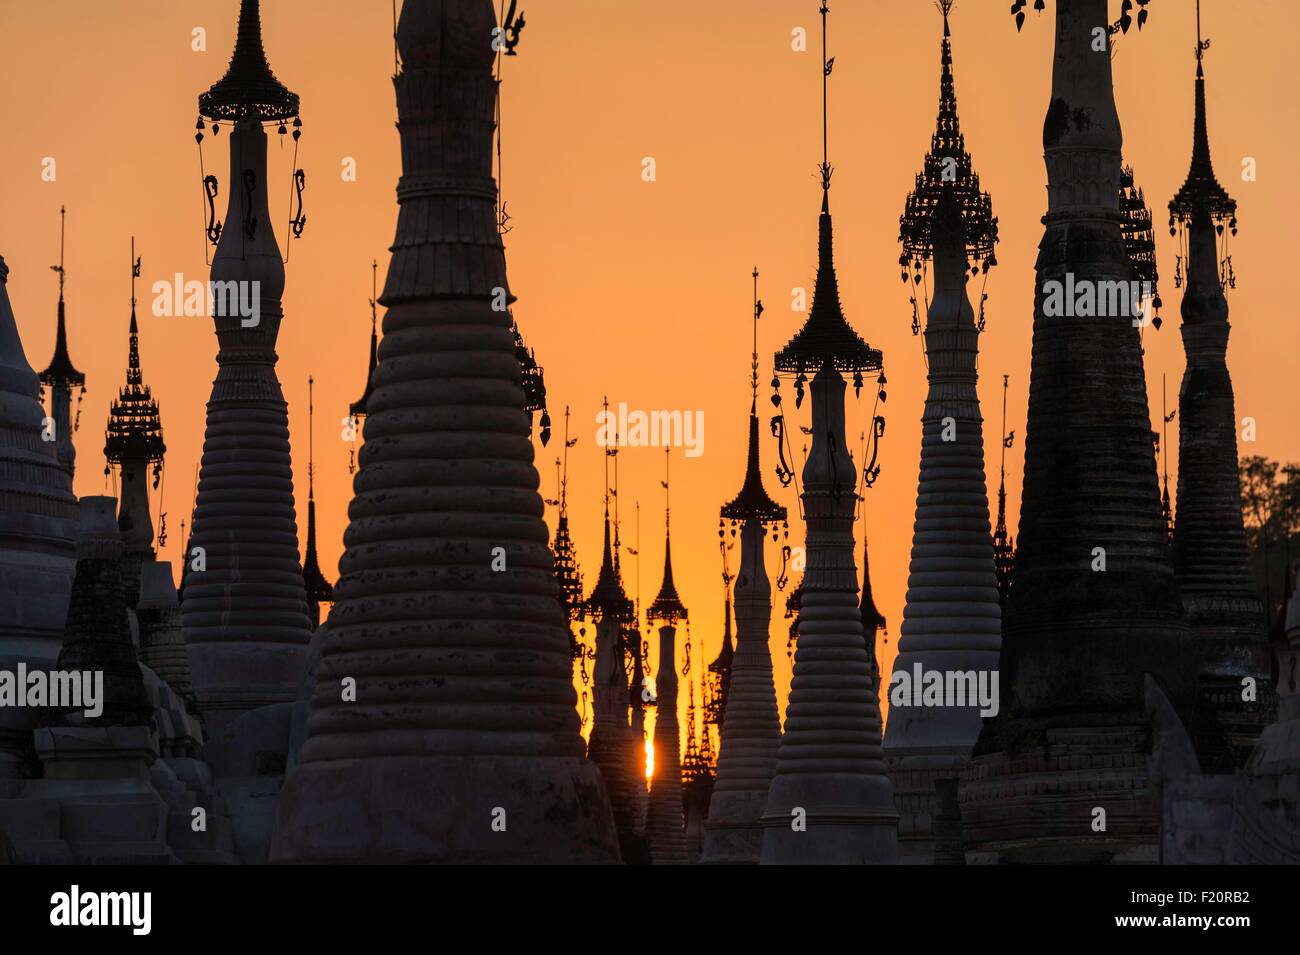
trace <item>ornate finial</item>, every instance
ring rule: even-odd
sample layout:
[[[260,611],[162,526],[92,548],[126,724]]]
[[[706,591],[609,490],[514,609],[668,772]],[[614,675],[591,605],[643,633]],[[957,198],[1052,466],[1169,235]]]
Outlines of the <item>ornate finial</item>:
[[[822,54],[823,76],[823,159],[820,169],[822,186],[824,194],[823,203],[823,211],[828,211],[828,197],[833,169],[829,163],[828,140],[828,81],[834,66],[834,57],[827,59],[827,19],[829,11],[828,0],[822,0],[819,11],[822,19]]]
[[[665,492],[665,559],[663,580],[658,595],[647,609],[647,620],[658,619],[669,625],[675,625],[676,621],[688,618],[688,612],[678,596],[674,583],[671,556],[670,501],[670,448],[665,447],[665,479],[660,482]]]
[[[263,123],[283,123],[299,114],[299,98],[276,79],[267,62],[261,35],[259,0],[241,0],[236,44],[225,76],[199,97],[199,114],[215,123],[223,120],[237,122],[254,115]],[[295,122],[295,140],[298,135],[300,123]]]
[[[940,11],[943,18],[944,26],[944,36],[947,37],[950,35],[948,19],[951,10],[955,3],[955,0],[936,0],[935,5]]]
[[[365,387],[361,397],[350,405],[349,410],[351,416],[358,418],[364,418],[368,413],[368,402],[372,392],[374,375],[377,364],[377,260],[372,260],[372,295],[368,301],[371,310],[372,328],[370,343],[369,361]]]
[[[828,199],[832,168],[829,163],[828,142],[828,81],[835,59],[826,57],[828,3],[823,0],[820,7],[823,33],[823,161],[821,166],[823,198],[819,222],[818,267],[812,309],[804,326],[775,357],[775,372],[794,376],[796,380],[797,405],[801,404],[801,395],[805,378],[825,366],[853,374],[855,390],[860,389],[864,375],[880,371],[882,360],[880,351],[870,348],[849,325],[842,312],[833,261],[833,231]],[[778,393],[772,400],[779,406]]]
[[[757,347],[757,333],[758,323],[764,310],[762,303],[758,296],[757,280],[760,273],[755,265],[752,275],[754,282],[753,313],[753,343],[751,373],[751,384],[752,396],[756,404],[759,377],[758,373],[759,365]]]
[[[309,461],[308,466],[309,488],[309,501],[314,499],[314,413],[313,400],[314,378],[309,373],[308,383],[309,398],[308,402],[309,424]]]
[[[759,461],[757,403],[758,371],[757,333],[758,322],[764,309],[757,291],[758,268],[754,267],[752,274],[754,282],[753,303],[753,339],[751,363],[751,405],[746,473],[740,492],[721,509],[721,519],[733,521],[733,536],[736,525],[751,519],[773,524],[786,520],[786,510],[772,500],[763,486]]]
[[[937,120],[930,147],[900,219],[900,263],[902,281],[918,285],[922,279],[923,264],[933,258],[936,240],[942,241],[944,233],[962,242],[967,256],[976,263],[971,274],[977,274],[981,260],[984,274],[996,264],[995,246],[998,241],[998,219],[992,214],[991,197],[982,190],[961,132],[957,107],[948,16],[953,0],[941,0],[938,6],[944,18],[944,34],[941,44],[941,74]],[[919,320],[914,320],[913,331],[919,331]]]
[[[1169,205],[1170,211],[1169,227],[1171,236],[1176,234],[1178,225],[1189,226],[1198,212],[1203,211],[1208,215],[1218,235],[1223,236],[1225,225],[1234,236],[1237,232],[1236,203],[1217,180],[1212,165],[1209,146],[1204,83],[1203,54],[1210,47],[1210,41],[1202,39],[1199,0],[1196,7],[1197,31],[1193,153],[1187,179]]]
[[[59,265],[49,267],[58,275],[59,293],[57,308],[56,338],[54,354],[48,367],[40,373],[40,381],[45,386],[61,386],[70,390],[75,387],[81,388],[84,394],[85,375],[72,365],[69,354],[67,338],[64,292],[66,274],[64,264],[65,233],[66,221],[66,207],[60,206],[60,245]],[[7,276],[7,267],[0,276],[0,281],[4,281]]]
[[[135,280],[141,276],[142,259],[136,254],[133,236],[131,242],[131,310],[128,334],[129,344],[126,384],[111,405],[106,432],[105,456],[109,466],[131,460],[142,460],[155,465],[154,484],[156,489],[161,475],[160,468],[166,450],[157,401],[153,398],[150,387],[144,383],[140,361],[138,324],[136,314]]]
[[[314,378],[309,374],[308,381],[309,450],[308,471],[309,486],[307,539],[302,568],[304,583],[314,630],[319,624],[319,604],[333,602],[333,587],[321,570],[317,552],[314,492]]]
[[[51,266],[51,270],[58,274],[59,294],[59,300],[62,304],[64,297],[65,271],[64,266],[64,248],[66,217],[66,207],[61,205],[60,210],[61,223],[60,226],[60,251],[59,264],[56,266]]]

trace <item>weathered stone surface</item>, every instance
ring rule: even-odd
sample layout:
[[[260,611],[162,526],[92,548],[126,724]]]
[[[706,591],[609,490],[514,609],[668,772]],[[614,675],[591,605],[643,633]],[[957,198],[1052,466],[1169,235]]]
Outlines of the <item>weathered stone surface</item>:
[[[1112,90],[1110,58],[1092,50],[1093,28],[1108,21],[1106,0],[1057,0],[1052,102],[1043,128],[1049,204],[1038,260],[1024,478],[1015,579],[1003,624],[1000,664],[1001,708],[997,717],[986,721],[960,798],[968,852],[1015,862],[1122,861],[1157,857],[1159,812],[1145,766],[1151,731],[1143,707],[1143,676],[1156,674],[1176,710],[1185,715],[1194,699],[1194,676],[1159,496],[1139,332],[1130,315],[1045,315],[1046,282],[1130,282],[1135,274],[1123,244],[1118,206],[1122,138]],[[1107,831],[1092,830],[1094,807],[1107,811]]]
[[[48,669],[54,665],[61,644],[75,567],[74,543],[78,518],[77,502],[71,490],[70,459],[61,466],[54,443],[41,440],[44,412],[38,401],[39,383],[25,356],[7,293],[8,268],[0,258],[0,669],[13,671],[21,661],[32,668]],[[0,781],[16,778],[32,768],[32,734],[41,714],[29,708],[7,707],[0,710]]]
[[[197,702],[192,684],[188,655],[180,619],[180,610],[170,562],[147,561],[141,565],[140,594],[136,612],[140,630],[139,660],[159,675],[184,702],[186,710],[191,716],[198,717]]]
[[[271,859],[278,862],[592,862],[617,860],[612,818],[597,769],[584,761],[563,614],[559,606],[508,314],[492,307],[505,285],[504,254],[495,226],[496,189],[490,174],[494,95],[490,38],[496,20],[489,0],[408,0],[397,29],[404,68],[395,78],[403,159],[397,235],[382,301],[387,310],[333,612],[325,635],[301,761],[281,792]],[[341,692],[345,678],[356,681],[354,702]],[[493,570],[496,547],[504,553],[506,570]]]
[[[137,653],[133,643],[119,566],[123,548],[115,514],[117,501],[107,495],[81,498],[76,568],[63,643],[55,669],[103,674],[102,714],[92,717],[85,716],[83,707],[62,712],[61,723],[74,726],[153,726],[152,708],[146,696]]]

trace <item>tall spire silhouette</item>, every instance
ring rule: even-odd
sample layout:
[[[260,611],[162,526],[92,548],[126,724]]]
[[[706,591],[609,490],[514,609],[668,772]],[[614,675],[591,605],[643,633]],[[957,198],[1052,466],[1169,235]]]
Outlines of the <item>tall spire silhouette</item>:
[[[148,493],[150,481],[158,489],[166,450],[158,404],[143,378],[139,347],[139,332],[136,311],[135,281],[141,275],[141,260],[136,254],[133,236],[131,250],[131,286],[128,359],[125,385],[111,405],[106,430],[104,454],[109,466],[120,467],[121,486],[118,525],[122,535],[122,582],[127,607],[135,608],[139,595],[142,562],[154,559],[154,529],[150,513]]]
[[[942,0],[943,28],[938,117],[928,153],[899,223],[903,257],[919,275],[933,263],[933,297],[926,312],[924,343],[929,385],[921,423],[922,443],[906,601],[891,682],[890,707],[884,747],[900,815],[900,854],[904,860],[929,864],[935,861],[934,820],[940,815],[935,788],[939,779],[959,777],[982,728],[978,694],[944,695],[941,706],[922,705],[921,684],[925,673],[970,673],[986,687],[996,678],[1000,640],[1000,613],[984,471],[983,419],[977,390],[979,337],[983,324],[983,292],[979,325],[966,288],[969,278],[994,266],[999,225],[966,149],[958,118],[949,17],[953,0]]]
[[[1000,608],[1005,612],[1013,582],[1015,558],[1013,538],[1008,529],[1006,511],[1005,462],[1007,449],[1013,447],[1014,431],[1008,433],[1006,426],[1007,408],[1007,393],[1009,385],[1009,375],[1003,374],[1001,446],[1000,451],[1000,473],[997,518],[993,536],[993,549]]]
[[[54,353],[48,366],[40,374],[40,383],[50,389],[50,413],[56,429],[56,445],[59,461],[70,474],[74,474],[76,453],[72,438],[79,423],[79,411],[74,419],[71,408],[72,390],[78,389],[78,408],[85,391],[85,375],[72,364],[69,352],[64,293],[66,274],[64,262],[64,245],[66,226],[66,207],[60,206],[60,243],[59,264],[50,268],[58,274],[59,295],[57,307],[56,334]]]
[[[764,816],[762,863],[887,863],[897,859],[897,823],[892,788],[884,769],[878,709],[871,700],[872,683],[858,606],[853,527],[857,469],[846,444],[844,373],[851,374],[856,394],[867,376],[878,377],[877,402],[885,398],[881,352],[868,346],[846,321],[841,307],[833,261],[833,238],[829,199],[832,172],[828,143],[828,83],[835,61],[826,54],[828,4],[823,0],[819,8],[822,19],[823,140],[822,187],[817,276],[812,308],[806,324],[774,358],[777,386],[781,374],[795,378],[796,409],[801,405],[807,376],[812,373],[812,442],[803,471],[803,507],[807,525],[807,572],[803,578],[798,642],[784,734]],[[872,416],[873,455],[883,428],[884,417]],[[873,459],[866,467],[869,485],[879,471]],[[778,441],[785,437],[784,415],[777,414]],[[782,481],[793,480],[793,473],[783,464]],[[792,818],[802,818],[807,830],[792,827]],[[780,410],[780,391],[773,398]]]
[[[286,402],[275,370],[286,273],[269,208],[266,123],[283,131],[292,116],[296,143],[299,100],[271,74],[262,46],[258,0],[241,0],[237,41],[226,75],[199,97],[200,123],[230,127],[227,227],[208,230],[217,247],[212,259],[213,317],[218,345],[217,371],[207,409],[203,450],[188,559],[193,566],[196,553],[203,569],[192,566],[183,577],[182,620],[191,661],[194,688],[209,728],[215,731],[252,709],[293,700],[306,667],[306,650],[311,633],[299,554]]]
[[[309,445],[308,466],[308,511],[307,534],[303,565],[303,576],[308,605],[309,620],[313,631],[320,625],[320,604],[333,602],[333,587],[321,570],[317,553],[314,489],[314,409],[313,398],[314,378],[308,377],[308,441]]]
[[[650,787],[646,832],[651,859],[654,864],[684,864],[688,861],[684,826],[680,734],[677,713],[677,682],[675,645],[678,622],[687,620],[688,612],[677,592],[673,577],[671,554],[670,448],[665,448],[665,546],[664,570],[660,590],[646,612],[647,622],[659,621],[659,648],[658,667],[655,681],[656,699],[656,719],[654,733],[654,767]]]
[[[1244,765],[1264,727],[1273,720],[1277,704],[1270,663],[1265,613],[1253,580],[1242,518],[1234,389],[1225,360],[1231,324],[1225,288],[1235,284],[1226,245],[1237,230],[1236,203],[1215,177],[1211,162],[1207,122],[1204,59],[1211,42],[1202,38],[1198,0],[1192,159],[1187,178],[1170,203],[1170,227],[1186,254],[1186,280],[1181,307],[1181,332],[1187,361],[1177,404],[1179,434],[1176,519],[1173,528],[1173,557],[1189,622],[1198,672],[1198,703],[1203,710],[1192,736],[1204,771],[1230,772]],[[1255,686],[1254,699],[1243,700],[1246,680]]]
[[[713,864],[758,864],[761,855],[763,832],[761,820],[777,762],[780,728],[770,650],[771,587],[764,561],[764,546],[769,528],[775,540],[780,526],[788,538],[785,508],[773,501],[763,485],[759,454],[759,432],[756,400],[758,381],[758,325],[764,309],[758,294],[758,271],[755,267],[752,320],[751,393],[745,471],[740,492],[720,509],[719,536],[725,567],[727,551],[739,534],[741,553],[735,588],[736,645],[730,664],[720,731],[721,738],[716,777],[705,826],[702,862]],[[724,648],[730,643],[731,605],[728,601]]]
[[[557,594],[508,316],[492,306],[508,285],[503,247],[495,223],[491,152],[495,93],[490,38],[497,23],[490,0],[406,0],[398,27],[402,69],[394,78],[403,155],[396,236],[384,292],[385,353],[376,370],[334,607],[324,634],[301,760],[280,796],[272,862],[537,863],[611,862],[617,859],[610,811],[596,768],[584,760],[564,617]],[[356,680],[354,701],[338,693],[345,676]]]
[[[1187,714],[1193,687],[1186,631],[1161,508],[1139,329],[1133,304],[1098,291],[1131,280],[1135,266],[1124,244],[1125,214],[1121,208],[1122,134],[1114,96],[1111,57],[1096,50],[1097,26],[1108,22],[1107,0],[1057,0],[1052,90],[1043,130],[1048,204],[1036,267],[1032,358],[1014,583],[1003,619],[998,712],[985,721],[959,796],[967,852],[980,861],[1069,863],[1157,859],[1160,808],[1147,767],[1150,733],[1145,680],[1149,673],[1179,711]],[[1055,309],[1065,286],[1092,291],[1098,308]],[[1084,807],[1106,807],[1106,831],[1079,822]],[[1134,21],[1127,9],[1105,35],[1107,46]]]

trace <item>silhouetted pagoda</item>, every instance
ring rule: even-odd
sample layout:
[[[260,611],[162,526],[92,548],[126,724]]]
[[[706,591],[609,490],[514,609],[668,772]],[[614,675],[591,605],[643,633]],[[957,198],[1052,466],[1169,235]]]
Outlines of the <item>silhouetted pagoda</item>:
[[[378,345],[377,292],[372,291],[372,296],[370,300],[372,330],[370,338],[368,367],[364,389],[362,395],[348,407],[350,415],[363,420],[367,413],[367,407],[374,385],[374,374],[378,361],[377,349]],[[377,261],[372,261],[372,290],[374,289],[377,272]]]
[[[678,623],[688,620],[688,612],[676,590],[672,571],[669,481],[665,479],[665,558],[661,588],[646,612],[647,623],[659,620],[659,661],[655,682],[657,714],[654,731],[654,766],[650,786],[646,828],[646,839],[653,864],[686,864],[688,860],[685,837],[679,726],[677,714],[677,677],[675,659],[675,642]]]
[[[213,731],[255,708],[293,700],[306,666],[306,649],[311,633],[299,554],[286,403],[276,373],[276,343],[283,315],[285,271],[269,208],[266,124],[287,135],[287,124],[293,120],[295,142],[300,131],[299,99],[273,76],[263,51],[258,0],[241,0],[237,40],[226,75],[199,97],[200,125],[229,126],[230,167],[225,228],[210,227],[209,239],[217,242],[211,269],[218,370],[208,405],[196,504],[191,531],[190,555],[199,549],[205,569],[185,574],[181,613],[199,705]],[[256,305],[257,322],[234,306]]]
[[[645,861],[645,846],[638,833],[639,793],[644,787],[643,779],[636,779],[637,767],[641,762],[636,751],[643,741],[634,737],[629,720],[630,687],[627,662],[629,640],[639,640],[634,605],[625,592],[615,557],[607,495],[605,508],[602,562],[593,588],[584,605],[584,615],[595,624],[595,657],[593,669],[593,725],[588,744],[588,757],[599,769],[607,788],[624,862]]]
[[[1013,584],[1015,561],[1014,540],[1008,529],[1006,511],[1005,466],[1006,450],[1011,447],[1014,440],[1014,432],[1008,433],[1006,429],[1006,410],[1009,375],[1003,375],[1003,396],[1002,429],[1000,460],[1000,476],[996,525],[993,534],[993,545],[994,565],[1001,611],[1005,614],[1007,603]]]
[[[1186,286],[1181,304],[1182,335],[1187,361],[1179,396],[1179,459],[1173,556],[1198,662],[1199,702],[1212,724],[1193,734],[1203,771],[1230,772],[1244,764],[1264,726],[1273,721],[1276,706],[1264,609],[1253,581],[1242,519],[1233,386],[1225,361],[1230,328],[1224,286],[1234,282],[1226,250],[1228,235],[1237,233],[1236,203],[1214,176],[1208,139],[1203,59],[1210,42],[1201,38],[1198,0],[1193,150],[1188,177],[1169,205],[1171,234],[1178,236],[1186,257]]]
[[[60,249],[59,265],[50,267],[58,274],[59,294],[57,310],[56,339],[54,353],[48,366],[39,376],[41,384],[50,389],[50,416],[54,421],[57,453],[59,461],[71,475],[75,470],[75,450],[72,437],[77,428],[79,413],[74,420],[71,409],[72,389],[78,389],[78,407],[85,392],[85,375],[72,364],[69,353],[65,311],[64,290],[66,274],[64,266],[64,233],[66,222],[66,210],[61,206]]]
[[[279,797],[272,862],[565,863],[617,861],[615,834],[599,773],[584,759],[569,654],[553,570],[509,318],[493,306],[508,285],[504,252],[495,219],[497,189],[491,171],[496,96],[490,38],[497,25],[491,0],[406,0],[396,29],[401,65],[395,79],[402,162],[393,253],[380,303],[386,307],[384,345],[374,375],[334,607],[324,632],[301,760]],[[340,683],[355,678],[355,701],[342,698]]]
[[[154,527],[151,519],[148,494],[150,481],[158,488],[166,449],[158,404],[142,376],[134,283],[140,272],[140,261],[135,255],[132,241],[132,287],[126,383],[111,406],[107,425],[104,454],[109,466],[120,468],[120,503],[118,518],[122,548],[122,585],[127,606],[134,608],[139,600],[141,563],[154,559]]]
[[[764,546],[769,527],[775,540],[778,524],[788,533],[785,508],[773,501],[763,485],[759,456],[757,324],[764,308],[757,296],[757,268],[753,274],[755,285],[753,314],[754,342],[751,363],[751,402],[745,472],[740,492],[720,509],[719,534],[725,559],[728,533],[733,540],[739,532],[741,555],[735,588],[736,648],[731,655],[731,592],[727,592],[726,617],[721,658],[729,657],[719,719],[720,741],[717,771],[705,824],[702,862],[713,864],[758,864],[761,854],[763,831],[761,822],[778,755],[780,728],[769,643],[771,612],[771,588],[764,560]]]
[[[982,862],[1156,862],[1160,808],[1147,766],[1152,734],[1144,700],[1144,675],[1151,674],[1175,707],[1187,714],[1194,690],[1192,664],[1185,651],[1187,635],[1162,517],[1139,334],[1132,302],[1048,315],[1049,283],[1094,290],[1099,303],[1105,283],[1129,283],[1135,271],[1125,247],[1120,206],[1122,138],[1111,81],[1111,58],[1095,49],[1095,31],[1107,21],[1107,0],[1058,0],[1052,92],[1043,134],[1048,181],[1048,207],[1037,265],[1032,362],[1015,580],[1003,622],[999,714],[985,721],[960,798],[967,850]],[[1107,812],[1104,832],[1091,826],[1095,806]],[[1126,10],[1108,36],[1127,29],[1134,20]]]
[[[819,223],[818,269],[812,307],[806,324],[774,358],[774,372],[794,378],[797,409],[811,374],[812,410],[811,446],[804,469],[802,498],[807,526],[807,571],[803,578],[798,641],[784,734],[764,817],[763,863],[890,863],[897,859],[897,821],[891,785],[884,768],[878,707],[871,702],[872,682],[858,605],[853,530],[857,471],[845,439],[844,374],[852,375],[856,393],[868,376],[879,378],[878,402],[884,397],[881,351],[869,347],[847,322],[841,308],[833,260],[833,237],[829,198],[832,173],[824,134],[821,182],[823,193]],[[820,6],[823,28],[822,68],[824,117],[828,78],[832,67],[825,50],[827,4]],[[883,431],[883,417],[873,418],[873,445]],[[865,467],[872,481],[878,470],[873,462]]]
[[[884,748],[899,812],[900,855],[907,861],[930,864],[935,857],[936,779],[960,777],[981,730],[980,702],[975,692],[952,698],[946,688],[940,705],[921,705],[918,685],[928,673],[948,674],[971,673],[987,686],[997,670],[1001,620],[984,470],[983,420],[977,391],[979,338],[985,318],[982,294],[978,324],[967,291],[967,281],[994,266],[998,229],[989,194],[982,190],[961,130],[955,93],[949,15],[954,0],[940,0],[943,28],[938,115],[931,145],[900,219],[902,277],[918,295],[933,263],[933,295],[925,315],[924,344],[929,386],[923,414],[921,453],[906,601],[893,671],[901,692],[892,698]]]
[[[319,627],[322,604],[334,602],[333,587],[321,570],[317,551],[314,488],[314,434],[313,419],[314,411],[312,394],[314,378],[308,377],[309,397],[308,404],[309,436],[308,479],[309,483],[307,537],[303,563],[303,578],[308,607],[309,620],[313,631]]]

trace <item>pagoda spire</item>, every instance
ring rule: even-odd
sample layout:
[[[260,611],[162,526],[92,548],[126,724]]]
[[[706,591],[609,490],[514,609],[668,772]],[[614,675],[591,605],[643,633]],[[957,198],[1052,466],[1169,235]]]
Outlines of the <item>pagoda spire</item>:
[[[1265,726],[1272,722],[1277,702],[1268,647],[1266,616],[1252,577],[1241,512],[1234,387],[1225,361],[1231,323],[1225,290],[1236,285],[1226,241],[1237,231],[1236,203],[1216,179],[1211,165],[1206,110],[1204,58],[1211,41],[1202,38],[1198,0],[1193,148],[1189,176],[1170,203],[1170,226],[1186,256],[1186,279],[1181,306],[1181,333],[1187,362],[1178,399],[1179,436],[1176,517],[1173,524],[1173,557],[1197,662],[1197,701],[1202,713],[1192,737],[1204,771],[1228,773],[1244,765]],[[1248,678],[1256,684],[1255,700],[1243,701],[1242,682]]]
[[[659,593],[646,612],[647,622],[659,620],[659,661],[655,681],[657,713],[654,732],[654,767],[650,787],[646,834],[651,859],[654,864],[684,864],[688,861],[684,828],[680,732],[677,715],[677,683],[675,644],[678,622],[687,620],[688,612],[678,595],[673,578],[671,558],[670,485],[669,471],[670,449],[665,447],[665,479],[662,483],[665,493],[665,557],[663,577]]]
[[[572,539],[567,508],[568,451],[576,445],[578,439],[570,437],[570,410],[566,405],[565,418],[564,445],[561,457],[556,457],[557,479],[557,496],[554,503],[558,510],[555,536],[552,546],[556,581],[558,585],[560,602],[568,620],[571,651],[576,660],[586,654],[585,648],[574,634],[573,623],[583,615],[583,586],[574,544]]]
[[[79,411],[75,419],[71,410],[72,390],[78,389],[78,406],[85,391],[85,375],[72,364],[69,354],[64,293],[66,274],[64,262],[64,248],[66,224],[66,207],[60,206],[60,245],[59,264],[50,268],[58,275],[59,295],[57,306],[56,339],[53,357],[45,370],[40,373],[40,384],[50,388],[50,408],[56,431],[56,449],[60,463],[70,474],[74,474],[76,452],[72,439],[79,422]]]
[[[367,408],[370,439],[362,448],[333,612],[323,635],[302,758],[281,792],[271,861],[286,863],[571,863],[617,861],[613,824],[596,769],[584,760],[571,666],[510,332],[510,319],[493,305],[508,284],[504,250],[496,227],[491,153],[495,84],[490,37],[497,24],[491,0],[405,0],[397,29],[401,66],[394,78],[402,156],[396,234],[384,292],[385,358],[376,368],[374,396],[392,396]],[[344,675],[356,675],[356,699],[348,702],[337,690]]]
[[[762,863],[890,863],[897,856],[897,823],[892,788],[884,769],[878,708],[870,702],[871,681],[857,601],[858,583],[853,553],[857,466],[846,445],[844,373],[851,374],[856,395],[868,376],[878,379],[877,403],[885,398],[881,352],[868,346],[846,321],[841,307],[833,262],[829,195],[832,172],[828,144],[828,83],[835,61],[826,55],[828,2],[819,5],[822,22],[823,159],[820,167],[823,195],[819,226],[819,261],[813,305],[806,324],[774,358],[777,417],[774,427],[784,461],[786,428],[780,404],[779,376],[794,377],[797,410],[801,404],[808,375],[812,375],[811,445],[803,471],[802,501],[807,527],[807,572],[803,581],[800,628],[785,729],[763,819]],[[865,465],[868,486],[880,471],[874,460],[885,419],[872,413],[872,460]],[[806,831],[796,831],[791,825],[792,813],[806,821]],[[780,471],[783,484],[793,479],[793,472],[784,463]]]
[[[1014,440],[1014,431],[1008,433],[1006,426],[1007,408],[1007,393],[1009,385],[1009,375],[1003,374],[1001,446],[1000,451],[1000,480],[999,484],[997,520],[993,536],[994,563],[1001,611],[1005,612],[1013,581],[1015,559],[1013,539],[1008,530],[1006,512],[1005,466],[1006,450],[1012,447]]]
[[[639,640],[635,608],[624,589],[617,556],[617,521],[610,516],[611,497],[617,503],[616,491],[610,488],[610,462],[616,459],[617,447],[604,448],[604,528],[602,560],[595,584],[584,605],[585,615],[594,622],[596,632],[593,683],[593,724],[588,747],[588,758],[598,767],[609,794],[614,821],[624,862],[645,860],[646,844],[638,833],[639,794],[645,780],[636,778],[637,746],[629,719],[630,689],[627,660],[630,655],[629,637]]]
[[[153,524],[151,519],[148,494],[151,475],[154,489],[159,487],[166,450],[158,405],[143,377],[139,349],[139,331],[136,313],[135,283],[141,272],[141,258],[136,255],[133,236],[131,251],[131,288],[126,383],[110,408],[104,453],[109,467],[120,467],[121,486],[118,522],[122,534],[123,554],[122,580],[128,607],[135,608],[139,595],[141,563],[155,558]]]
[[[363,420],[367,413],[367,405],[373,389],[375,369],[378,363],[377,352],[378,345],[377,292],[377,260],[372,260],[372,295],[369,300],[372,329],[370,338],[369,361],[365,385],[362,395],[349,406],[350,415]]]
[[[959,126],[949,17],[953,0],[942,0],[943,28],[938,116],[930,147],[900,220],[901,261],[923,276],[932,266],[932,296],[925,315],[924,344],[929,386],[921,422],[921,451],[906,601],[890,687],[890,709],[883,747],[900,815],[900,854],[904,861],[931,864],[935,857],[936,780],[960,775],[981,730],[981,707],[975,695],[945,696],[939,705],[920,705],[920,693],[907,691],[929,673],[969,673],[980,687],[996,686],[1000,620],[984,463],[983,421],[978,394],[978,346],[983,323],[983,290],[978,324],[967,289],[968,280],[994,267],[998,228],[989,194],[983,191]],[[873,656],[875,627],[870,635]]]
[[[709,864],[758,864],[763,840],[762,819],[778,756],[780,728],[770,649],[771,587],[764,560],[764,546],[769,530],[776,541],[779,529],[789,539],[785,508],[773,501],[763,485],[759,456],[759,433],[756,401],[758,382],[758,327],[764,308],[758,294],[758,271],[753,269],[751,392],[745,472],[740,492],[720,509],[719,541],[724,567],[725,626],[722,652],[730,655],[725,676],[725,702],[719,715],[720,744],[716,777],[705,826],[702,862]],[[736,639],[734,652],[730,652],[733,599],[726,555],[739,535],[740,561],[735,581],[734,604]]]
[[[1099,292],[1133,276],[1135,265],[1124,243],[1127,212],[1122,206],[1123,137],[1114,94],[1111,56],[1097,50],[1098,30],[1108,22],[1108,0],[1056,0],[1051,94],[1042,132],[1048,197],[1036,267],[1032,354],[1015,576],[1002,625],[997,712],[985,718],[960,793],[964,837],[972,861],[1002,863],[1140,861],[1157,857],[1160,809],[1147,766],[1150,741],[1144,679],[1150,673],[1179,711],[1187,713],[1194,691],[1185,627],[1161,506],[1136,303]],[[1141,29],[1148,13],[1127,3],[1104,37],[1107,48],[1135,22]],[[1080,805],[1107,807],[1106,832],[1079,824]],[[1056,310],[1066,285],[1085,299],[1090,289],[1098,308]],[[1106,384],[1082,394],[1083,382]]]
[[[258,0],[241,0],[237,40],[227,73],[198,98],[199,126],[229,127],[226,226],[210,225],[207,236],[217,245],[211,261],[211,288],[232,290],[214,300],[213,319],[218,348],[217,371],[208,403],[196,507],[190,530],[190,551],[204,554],[204,570],[191,570],[184,577],[182,619],[199,707],[213,732],[255,708],[294,700],[305,670],[311,629],[300,560],[287,405],[276,371],[278,334],[284,317],[285,266],[270,210],[267,128],[278,127],[277,136],[287,136],[286,123],[293,118],[295,145],[300,132],[299,99],[272,74],[263,51]],[[206,176],[209,197],[216,197],[216,176]],[[296,221],[290,234],[302,232]]]
[[[308,605],[309,620],[313,631],[320,625],[320,604],[333,602],[333,586],[321,571],[317,551],[314,491],[314,420],[313,395],[314,379],[309,375],[308,382],[309,451],[308,472],[309,483],[307,536],[303,567],[303,576]]]

